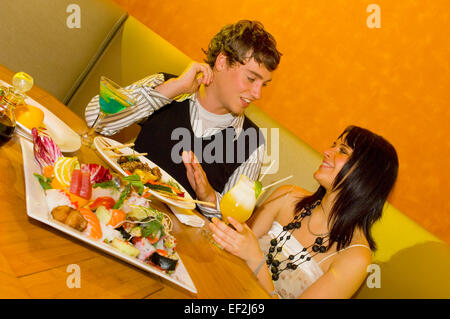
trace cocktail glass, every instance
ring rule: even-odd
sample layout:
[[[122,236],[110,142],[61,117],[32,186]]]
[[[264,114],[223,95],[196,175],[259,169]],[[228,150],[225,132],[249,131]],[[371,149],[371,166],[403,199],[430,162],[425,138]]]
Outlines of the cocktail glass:
[[[115,114],[120,112],[131,106],[135,105],[136,101],[129,92],[115,83],[111,80],[101,75],[100,83],[99,98],[100,109],[99,114],[97,118],[91,128],[85,133],[81,135],[81,139],[83,144],[90,147],[93,147],[93,140],[94,134],[100,122],[108,115]]]
[[[246,222],[251,216],[256,205],[257,199],[261,192],[257,188],[257,183],[251,180],[246,175],[241,175],[238,181],[222,198],[220,202],[220,208],[222,215],[222,221],[229,225],[228,217],[231,217],[241,223]],[[202,233],[208,240],[221,248],[213,239],[211,231],[205,225],[202,230]]]
[[[255,182],[252,181],[246,176],[242,174],[236,185],[229,190],[222,198],[220,202],[220,207],[223,218],[222,218],[225,223],[228,223],[228,217],[232,217],[239,222],[242,223],[246,222],[250,217],[255,207],[257,199],[255,189]]]

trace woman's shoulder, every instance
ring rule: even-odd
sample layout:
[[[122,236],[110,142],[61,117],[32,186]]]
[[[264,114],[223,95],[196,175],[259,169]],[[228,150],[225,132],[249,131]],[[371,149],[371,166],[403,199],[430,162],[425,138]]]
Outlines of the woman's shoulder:
[[[292,212],[295,211],[297,203],[303,198],[311,195],[312,193],[298,186],[294,185],[283,185],[278,188],[274,193],[277,198],[277,205],[279,209],[278,219],[284,220],[284,218],[292,218]]]
[[[295,185],[283,185],[276,188],[267,198],[264,203],[265,206],[270,205],[273,209],[275,205],[276,206],[284,206],[288,202],[297,201],[303,197],[311,195],[311,193]]]
[[[297,186],[293,185],[283,185],[276,188],[264,201],[259,208],[259,212],[268,212],[275,220],[281,211],[283,213],[288,213],[295,208],[295,205],[298,201],[300,199],[311,194],[311,193]]]
[[[276,192],[280,194],[286,194],[293,195],[298,198],[301,198],[309,196],[313,194],[313,193],[308,191],[304,189],[299,186],[295,185],[282,185],[276,189],[274,193]]]
[[[361,231],[355,231],[354,237],[349,245],[340,251],[334,263],[338,263],[345,267],[356,268],[354,267],[362,268],[365,270],[367,266],[371,264],[372,258],[372,252],[370,248],[369,244],[367,240]]]

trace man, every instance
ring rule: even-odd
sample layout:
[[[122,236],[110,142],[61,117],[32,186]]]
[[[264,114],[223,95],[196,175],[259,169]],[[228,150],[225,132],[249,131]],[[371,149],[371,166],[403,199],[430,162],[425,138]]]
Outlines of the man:
[[[242,173],[255,181],[258,177],[261,169],[265,147],[264,139],[258,128],[244,114],[245,108],[252,102],[260,98],[262,89],[271,79],[271,74],[278,66],[281,54],[276,48],[276,41],[263,27],[259,22],[243,20],[234,24],[225,26],[210,42],[206,55],[205,63],[192,62],[178,78],[164,74],[156,74],[143,79],[127,87],[137,99],[137,105],[120,113],[109,116],[103,120],[98,129],[103,135],[111,135],[139,120],[142,129],[135,142],[135,149],[140,152],[147,152],[150,159],[182,184],[191,195],[201,200],[216,203],[216,208],[198,206],[206,217],[221,217],[219,203],[222,196],[238,181]],[[99,113],[98,95],[87,106],[85,116],[90,127]],[[181,147],[174,134],[181,131],[191,133],[187,142],[183,141],[182,153],[176,151]],[[248,137],[253,130],[258,131],[256,141]]]

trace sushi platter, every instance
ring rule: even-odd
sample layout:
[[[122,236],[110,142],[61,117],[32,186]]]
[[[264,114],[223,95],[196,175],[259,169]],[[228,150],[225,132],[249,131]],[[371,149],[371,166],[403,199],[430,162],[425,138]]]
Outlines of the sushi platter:
[[[33,129],[33,143],[26,139],[20,139],[23,158],[26,193],[26,204],[28,216],[63,232],[143,270],[163,278],[193,293],[197,293],[197,289],[176,250],[176,238],[171,234],[172,224],[170,217],[164,213],[152,207],[147,197],[150,194],[137,175],[122,177],[97,164],[80,163],[76,157],[64,157],[49,137],[41,134]]]
[[[128,147],[114,140],[103,137],[96,137],[94,140],[94,145],[97,151],[108,164],[116,171],[125,176],[129,175],[125,170],[125,165],[130,163],[121,164],[119,160],[120,157],[115,156],[116,147],[123,156],[122,157],[132,156],[134,152],[133,148]],[[160,180],[165,182],[166,186],[170,187],[175,184],[177,189],[180,191],[177,193],[183,196],[171,196],[173,197],[166,196],[161,192],[149,188],[150,193],[161,201],[166,203],[166,204],[184,209],[194,209],[196,205],[192,200],[193,200],[189,193],[171,177],[168,173],[161,169],[158,169],[161,174]],[[143,155],[136,156],[136,159],[142,164],[149,168],[158,167],[153,162]],[[168,185],[168,182],[172,182],[172,185]]]

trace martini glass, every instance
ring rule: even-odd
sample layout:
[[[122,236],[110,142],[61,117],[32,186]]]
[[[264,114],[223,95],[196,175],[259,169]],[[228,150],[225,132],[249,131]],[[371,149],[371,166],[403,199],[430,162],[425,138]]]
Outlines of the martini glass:
[[[94,133],[100,122],[108,115],[115,114],[120,112],[131,106],[135,105],[136,101],[129,92],[115,83],[109,79],[101,75],[100,83],[99,102],[100,106],[100,110],[99,114],[92,127],[85,133],[81,135],[81,139],[83,144],[92,148],[93,148],[93,143]]]

